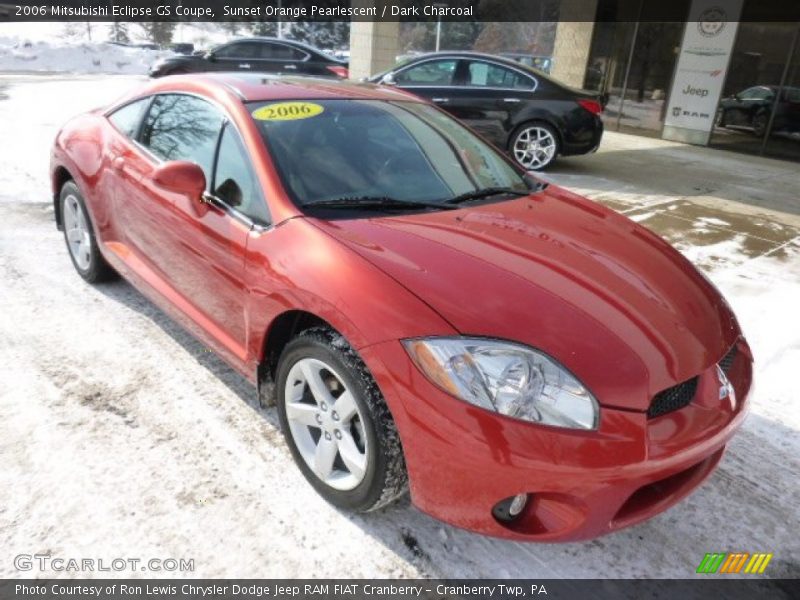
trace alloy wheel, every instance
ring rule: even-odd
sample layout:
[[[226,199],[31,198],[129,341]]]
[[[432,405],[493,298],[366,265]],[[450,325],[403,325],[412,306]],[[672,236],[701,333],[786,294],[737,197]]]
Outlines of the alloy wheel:
[[[364,420],[352,392],[331,366],[317,359],[305,358],[295,363],[288,373],[283,400],[290,433],[299,453],[312,472],[325,484],[337,490],[353,490],[363,481],[367,470],[369,448],[364,430]]]
[[[538,125],[534,125],[519,132],[514,141],[513,152],[515,158],[519,164],[528,169],[539,169],[549,164],[555,157],[557,149],[557,143],[555,137],[549,129]]]
[[[89,269],[91,261],[92,242],[86,215],[80,203],[75,195],[69,194],[64,201],[64,224],[69,251],[78,267],[84,271]]]

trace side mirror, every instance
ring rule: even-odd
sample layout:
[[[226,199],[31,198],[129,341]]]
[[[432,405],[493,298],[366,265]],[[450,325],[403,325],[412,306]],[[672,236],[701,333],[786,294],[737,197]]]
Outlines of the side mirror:
[[[212,51],[208,51],[203,54],[203,58],[211,62],[215,62],[216,61],[216,57],[214,53]]]
[[[206,179],[202,168],[196,164],[188,161],[171,161],[158,166],[153,175],[153,180],[156,185],[168,191],[188,196],[193,201],[200,202],[206,189]]]
[[[394,74],[390,72],[386,74],[381,78],[380,83],[383,85],[387,85],[392,86],[397,85],[397,83],[394,77]]]

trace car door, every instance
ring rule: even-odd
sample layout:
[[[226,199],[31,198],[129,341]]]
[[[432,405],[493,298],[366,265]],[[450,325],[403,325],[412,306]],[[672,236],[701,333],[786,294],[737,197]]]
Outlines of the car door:
[[[232,361],[244,361],[246,340],[244,309],[247,291],[244,281],[244,255],[251,223],[238,217],[212,197],[204,199],[168,192],[150,183],[147,189],[153,202],[168,205],[169,212],[151,226],[158,231],[159,247],[154,249],[168,283],[179,296],[178,302],[184,310],[216,343],[216,349]],[[157,96],[142,129],[141,143],[163,161],[188,160],[201,165],[211,190],[220,137],[226,122],[223,112],[206,100],[181,93]]]
[[[162,225],[171,215],[172,199],[160,193],[152,182],[153,174],[159,163],[159,157],[141,143],[142,132],[149,119],[157,118],[166,105],[163,96],[154,96],[146,100],[146,111],[140,124],[126,130],[127,138],[115,138],[110,143],[108,154],[110,163],[107,172],[111,186],[109,196],[112,206],[114,234],[108,237],[113,240],[109,247],[123,258],[130,268],[152,282],[169,282],[168,260],[171,254],[169,248],[171,241],[169,233]],[[108,117],[113,123],[116,112]]]
[[[430,100],[445,110],[450,111],[450,97],[452,93],[460,60],[456,58],[440,58],[426,60],[403,67],[393,73],[394,84],[398,87],[409,91],[414,94]]]
[[[209,63],[211,70],[224,71],[256,71],[261,70],[261,43],[253,41],[242,41],[228,44],[214,51],[213,58]]]
[[[113,111],[107,117],[113,128],[113,133],[107,138],[107,167],[101,171],[100,190],[107,202],[99,203],[92,210],[96,228],[102,239],[126,246],[138,247],[144,245],[148,229],[146,223],[153,208],[140,194],[141,178],[152,171],[153,164],[144,151],[138,147],[136,141],[142,121],[153,97],[147,97],[127,104]]]
[[[505,147],[507,137],[516,121],[515,115],[533,99],[538,81],[532,76],[500,64],[478,59],[464,60],[464,66],[459,71],[455,86],[449,95],[448,110],[455,116],[470,126],[500,147]]]

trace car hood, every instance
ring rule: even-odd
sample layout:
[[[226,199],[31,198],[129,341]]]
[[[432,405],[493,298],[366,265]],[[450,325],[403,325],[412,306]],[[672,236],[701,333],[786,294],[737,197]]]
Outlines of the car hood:
[[[655,234],[611,210],[553,185],[545,190],[525,198],[450,211],[388,217],[330,221],[314,220],[319,226],[371,262],[433,308],[462,334],[514,340],[535,347],[557,359],[587,385],[602,405],[645,411],[655,393],[697,375],[720,359],[740,334],[735,318],[719,292],[685,258]]]

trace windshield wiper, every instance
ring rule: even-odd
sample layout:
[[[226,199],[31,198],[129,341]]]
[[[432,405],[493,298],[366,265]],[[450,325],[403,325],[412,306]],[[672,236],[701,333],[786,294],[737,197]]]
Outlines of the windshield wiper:
[[[416,210],[422,208],[433,208],[439,210],[451,210],[457,208],[446,204],[427,202],[401,200],[389,197],[373,196],[363,196],[361,197],[345,197],[308,203],[304,205],[305,208],[320,207],[337,209],[342,208],[346,209],[351,208],[356,208],[386,210]]]
[[[502,194],[516,196],[520,197],[529,195],[539,190],[530,190],[522,191],[511,188],[499,187],[490,187],[469,192],[464,193],[444,201],[444,203],[452,205],[480,199]]]

